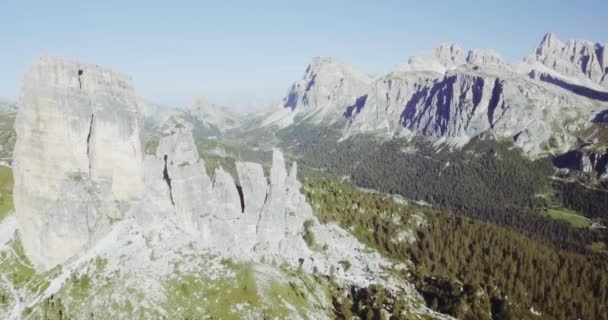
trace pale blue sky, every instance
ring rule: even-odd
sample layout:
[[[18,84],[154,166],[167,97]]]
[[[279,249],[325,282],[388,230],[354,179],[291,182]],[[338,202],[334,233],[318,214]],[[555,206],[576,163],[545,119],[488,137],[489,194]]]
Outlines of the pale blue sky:
[[[531,0],[405,1],[316,1],[95,1],[82,0],[74,1],[18,1],[0,0],[0,96],[17,98],[23,73],[29,63],[42,54],[56,55],[109,67],[132,76],[138,94],[157,102],[179,106],[188,103],[193,97],[203,95],[217,101],[280,100],[293,80],[299,79],[313,56],[332,56],[354,65],[369,73],[383,73],[398,63],[406,62],[410,55],[431,48],[441,42],[454,41],[466,48],[493,48],[509,61],[518,60],[533,50],[546,31],[554,31],[560,39],[579,38],[608,43],[608,0],[568,1]]]

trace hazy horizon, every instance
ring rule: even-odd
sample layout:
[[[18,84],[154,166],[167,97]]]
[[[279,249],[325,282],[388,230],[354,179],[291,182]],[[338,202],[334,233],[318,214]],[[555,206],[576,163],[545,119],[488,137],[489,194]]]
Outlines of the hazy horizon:
[[[441,42],[456,42],[466,49],[492,48],[509,62],[519,61],[535,48],[546,32],[554,32],[561,40],[584,39],[602,43],[608,42],[603,22],[608,3],[593,0],[575,3],[543,0],[532,3],[520,1],[506,3],[495,1],[466,1],[450,7],[439,1],[413,2],[379,2],[353,3],[344,1],[293,3],[274,1],[255,3],[240,1],[223,4],[204,1],[184,1],[170,5],[155,1],[87,3],[68,1],[45,2],[25,1],[3,4],[0,19],[4,31],[0,45],[2,56],[0,60],[0,97],[17,98],[24,69],[37,57],[45,54],[65,57],[85,63],[94,63],[132,76],[138,95],[160,104],[178,107],[188,105],[196,96],[204,96],[217,103],[241,105],[256,101],[265,104],[280,101],[292,82],[299,79],[313,56],[332,56],[371,74],[384,73],[419,51],[428,51]]]

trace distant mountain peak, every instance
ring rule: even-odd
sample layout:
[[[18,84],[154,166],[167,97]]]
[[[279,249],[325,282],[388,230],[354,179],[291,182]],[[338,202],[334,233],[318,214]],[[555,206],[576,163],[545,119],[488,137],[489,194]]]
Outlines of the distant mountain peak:
[[[608,49],[590,41],[572,40],[564,43],[552,32],[544,36],[537,49],[524,63],[509,65],[493,49],[478,49],[466,50],[456,43],[443,43],[431,50],[412,56],[406,65],[399,65],[387,74],[375,77],[365,75],[351,66],[330,58],[314,58],[303,79],[294,83],[285,99],[284,108],[272,115],[263,123],[284,126],[300,121],[316,124],[328,123],[334,125],[344,124],[343,139],[363,133],[401,136],[417,134],[462,144],[479,134],[490,131],[499,136],[513,138],[515,143],[531,156],[546,153],[550,144],[552,152],[569,147],[576,138],[573,133],[585,127],[592,113],[605,106],[606,99],[601,86],[608,82],[604,69],[608,59]],[[554,130],[565,126],[565,130]],[[552,112],[546,111],[548,105]]]
[[[449,68],[452,67],[456,67],[465,63],[465,52],[462,47],[455,43],[442,43],[434,49],[434,55],[438,60],[441,64]]]
[[[531,65],[540,64],[552,72],[556,72],[558,77],[572,84],[583,85],[597,90],[608,91],[608,50],[605,45],[586,40],[569,40],[565,42],[561,41],[554,33],[549,32],[542,39],[534,53],[525,58],[525,62]],[[538,71],[547,73],[546,70],[536,70]]]
[[[563,46],[563,42],[559,39],[557,37],[554,32],[548,32],[548,33],[544,35],[537,49],[537,54],[540,55],[549,53],[562,48]]]

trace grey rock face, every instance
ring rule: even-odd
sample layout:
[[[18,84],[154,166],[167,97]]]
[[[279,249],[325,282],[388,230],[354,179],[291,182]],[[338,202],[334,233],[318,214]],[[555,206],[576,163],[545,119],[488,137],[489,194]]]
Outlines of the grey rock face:
[[[608,53],[605,45],[583,40],[570,40],[565,43],[561,41],[552,33],[548,33],[544,37],[536,51],[526,58],[526,62],[530,64],[539,63],[552,70],[566,77],[583,80],[589,80],[608,90]]]
[[[274,151],[270,177],[266,178],[260,164],[237,163],[241,186],[237,187],[232,176],[219,167],[211,179],[206,173],[204,161],[199,156],[192,134],[192,125],[177,120],[165,129],[154,156],[143,157],[140,136],[140,118],[135,96],[128,78],[95,66],[79,64],[59,59],[43,58],[32,66],[25,77],[22,101],[17,120],[17,142],[15,150],[15,203],[20,230],[26,252],[40,270],[46,270],[76,255],[104,235],[114,221],[133,218],[143,227],[153,229],[171,223],[211,248],[235,254],[254,254],[254,248],[268,248],[260,254],[270,255],[293,251],[301,254],[306,246],[299,235],[304,221],[312,218],[312,211],[299,190],[296,165],[287,175],[284,157],[280,151]]]
[[[455,70],[447,72],[443,78],[437,79],[423,73],[395,73],[380,79],[376,83],[376,90],[372,91],[360,113],[355,115],[350,121],[345,136],[354,135],[358,133],[384,131],[390,134],[402,134],[403,127],[408,132],[439,138],[445,137],[455,144],[466,143],[469,139],[489,130],[499,136],[510,137],[527,152],[533,155],[546,151],[550,148],[563,151],[577,139],[569,133],[584,127],[591,115],[600,105],[596,102],[570,93],[566,91],[538,81],[531,81],[524,76],[506,71],[478,70],[464,65]],[[557,126],[563,130],[556,131]]]
[[[315,121],[332,121],[341,119],[345,108],[355,104],[358,98],[367,92],[372,79],[370,76],[354,68],[335,59],[316,57],[308,67],[302,80],[295,82],[290,89],[284,101],[284,107],[303,115]]]
[[[596,90],[603,80],[598,71],[607,59],[604,47],[584,41],[572,41],[565,44],[548,34],[534,57],[527,64],[507,65],[495,51],[477,49],[466,52],[456,44],[442,44],[430,52],[416,55],[405,65],[400,65],[388,74],[363,81],[364,85],[355,87],[344,86],[339,90],[324,90],[320,100],[302,99],[308,92],[295,90],[309,83],[311,88],[335,88],[337,83],[349,83],[362,78],[354,76],[351,80],[318,75],[324,68],[310,67],[303,78],[309,82],[296,82],[286,99],[286,105],[299,115],[298,110],[327,110],[323,112],[313,112],[302,118],[293,117],[283,122],[276,120],[281,116],[286,117],[284,110],[270,116],[275,123],[290,125],[295,121],[306,121],[314,117],[317,123],[341,125],[346,122],[341,140],[360,134],[369,134],[390,136],[408,136],[419,134],[455,145],[465,144],[473,137],[485,132],[501,137],[510,138],[532,156],[565,152],[576,140],[576,132],[588,126],[593,115],[607,105],[608,94]],[[583,79],[573,86],[562,80]],[[358,74],[349,68],[349,74]]]
[[[465,52],[459,45],[452,43],[447,44],[442,44],[434,49],[434,55],[440,64],[448,68],[454,68],[466,63],[465,56]]]
[[[346,132],[346,136],[354,135],[360,133],[384,132],[390,134],[399,128],[404,106],[417,96],[421,90],[426,90],[432,86],[439,80],[439,74],[432,72],[395,72],[380,78],[375,82],[365,100],[357,111],[349,113],[348,118],[349,122]]]
[[[241,185],[243,195],[247,195],[244,199],[245,212],[254,216],[261,211],[268,193],[268,181],[264,174],[262,166],[258,163],[242,162],[237,162],[236,167]],[[254,219],[255,221],[259,220],[259,216]]]
[[[213,184],[213,196],[216,202],[216,215],[222,216],[223,218],[228,220],[237,219],[242,216],[241,201],[236,185],[231,175],[220,167],[215,170],[215,178]]]
[[[241,186],[236,185],[232,176],[220,167],[216,169],[212,179],[206,175],[203,159],[199,158],[191,131],[185,126],[180,126],[161,139],[154,159],[146,158],[146,197],[134,211],[134,215],[151,214],[150,221],[174,220],[177,226],[196,237],[207,247],[232,255],[240,256],[265,255],[280,255],[290,252],[301,254],[306,246],[300,235],[305,220],[313,218],[312,211],[300,190],[295,162],[288,176],[281,151],[275,150],[269,178],[265,177],[261,164],[237,162],[236,166]],[[170,206],[166,200],[162,201],[162,197],[171,199]]]
[[[456,44],[451,43],[449,44],[442,44],[435,48],[429,53],[419,53],[410,58],[406,65],[399,65],[395,68],[394,72],[417,72],[428,71],[443,74],[447,71],[453,70],[459,67],[467,64],[479,66],[488,66],[496,68],[507,68],[507,65],[495,51],[488,49],[475,49],[466,51]]]
[[[495,51],[488,49],[475,49],[470,51],[469,51],[466,59],[467,63],[475,65],[486,66],[495,66],[501,68],[506,68],[506,63],[502,59]]]
[[[196,234],[196,217],[203,208],[212,209],[204,205],[213,200],[212,183],[205,170],[204,160],[200,159],[190,130],[180,124],[172,128],[167,135],[160,140],[156,153],[156,159],[152,160],[156,162],[157,173],[152,173],[156,179],[152,186],[161,186],[168,191],[169,199],[175,211],[175,218],[179,226],[189,233]],[[151,190],[152,194],[158,195]]]
[[[496,53],[490,50],[474,50],[467,53],[459,46],[455,44],[442,44],[429,53],[418,54],[411,58],[407,65],[397,66],[394,71],[383,77],[373,78],[358,70],[335,59],[329,58],[315,58],[306,70],[302,80],[295,82],[290,89],[284,101],[284,109],[270,115],[264,123],[285,126],[292,124],[295,116],[306,122],[329,124],[341,123],[364,111],[364,106],[372,99],[385,99],[377,94],[386,89],[382,87],[388,80],[392,90],[395,85],[392,81],[386,79],[396,74],[409,78],[406,82],[410,83],[417,77],[426,81],[431,78],[438,79],[446,72],[468,64],[494,68],[508,68],[502,60]],[[375,124],[367,124],[363,127],[380,127],[384,130],[393,122],[398,122],[399,112],[397,112],[396,117],[376,115]],[[396,112],[388,109],[379,112],[385,114]],[[418,74],[404,76],[403,73],[416,73]],[[292,110],[291,114],[285,110]]]
[[[96,227],[115,210],[110,203],[142,198],[144,188],[140,126],[135,95],[129,78],[94,65],[84,65],[65,60],[45,57],[30,66],[25,76],[22,88],[22,97],[16,123],[17,138],[14,155],[14,196],[18,222],[25,249],[38,269],[45,269],[63,261],[88,244],[98,231]],[[91,193],[91,187],[99,191],[89,197],[84,197],[86,205],[82,205],[80,200],[66,195]],[[44,238],[45,230],[63,230],[55,236]]]

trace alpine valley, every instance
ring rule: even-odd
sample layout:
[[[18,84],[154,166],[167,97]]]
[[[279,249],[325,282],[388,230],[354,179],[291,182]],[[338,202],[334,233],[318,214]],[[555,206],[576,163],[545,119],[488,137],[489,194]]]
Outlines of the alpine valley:
[[[265,113],[243,114],[200,97],[184,108],[164,107],[137,95],[130,77],[102,67],[45,55],[32,63],[24,75],[18,101],[0,101],[0,319],[526,319],[608,319],[608,45],[582,40],[561,41],[551,32],[520,62],[511,65],[490,49],[465,50],[456,44],[442,44],[381,75],[370,75],[334,58],[315,57],[300,78],[289,87],[283,101]]]

